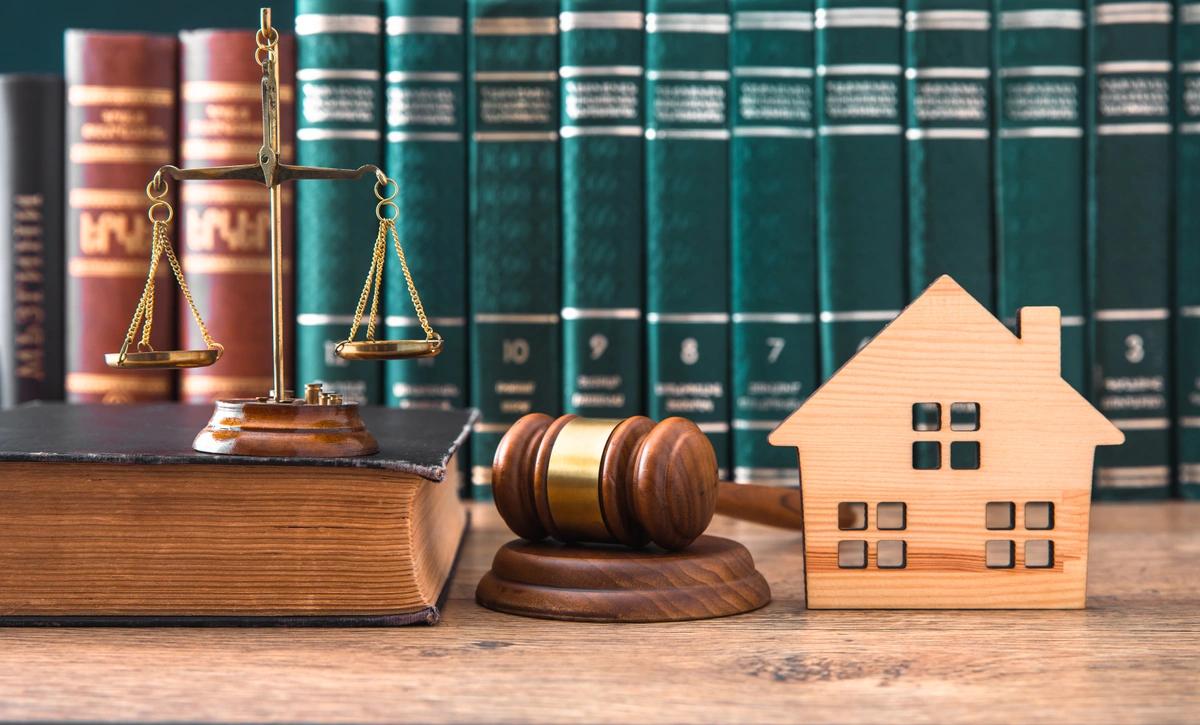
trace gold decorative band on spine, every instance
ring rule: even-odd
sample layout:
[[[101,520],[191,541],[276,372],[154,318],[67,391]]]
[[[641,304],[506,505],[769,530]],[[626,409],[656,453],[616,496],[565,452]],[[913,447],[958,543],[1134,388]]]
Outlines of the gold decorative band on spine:
[[[147,261],[141,257],[134,259],[124,259],[81,257],[74,257],[69,260],[68,271],[70,277],[145,278],[147,271]],[[164,278],[170,275],[170,268],[166,265],[160,265],[158,271],[157,278]]]
[[[181,262],[185,274],[226,274],[231,273],[254,274],[270,274],[271,268],[271,258],[267,256],[204,254],[186,252]],[[283,272],[290,272],[291,264],[290,259],[283,259]]]
[[[547,469],[547,496],[550,512],[556,526],[569,539],[601,542],[614,540],[604,522],[600,499],[599,477],[601,460],[611,434],[621,421],[613,419],[592,419],[576,418],[564,425],[554,442]]]
[[[80,394],[91,394],[164,395],[170,393],[171,379],[160,373],[140,374],[127,372],[111,374],[105,373],[93,373],[71,372],[66,375],[65,386],[68,392]]]
[[[170,108],[175,104],[175,89],[166,88],[84,85],[73,85],[68,88],[67,104],[73,106],[148,106]]]
[[[181,382],[182,394],[187,395],[221,397],[254,391],[255,395],[262,394],[271,388],[273,381],[271,376],[232,376],[205,374],[192,370],[183,376]]]
[[[199,205],[216,204],[260,205],[267,206],[270,198],[267,190],[261,183],[251,182],[209,182],[183,182],[180,187],[182,203]],[[293,195],[291,187],[282,189],[283,203],[291,203]],[[145,206],[145,196],[141,195],[140,206]]]
[[[259,82],[247,83],[216,81],[190,81],[182,84],[181,93],[183,102],[246,102],[261,103],[261,86]],[[291,103],[294,98],[293,86],[281,84],[279,88],[279,99],[281,103]]]
[[[122,163],[137,162],[159,164],[168,164],[174,159],[171,147],[153,146],[142,146],[126,144],[107,144],[77,143],[71,145],[69,154],[71,163]]]
[[[90,188],[76,188],[70,190],[68,203],[71,208],[78,209],[146,209],[150,204],[143,190],[108,189]]]
[[[196,139],[188,139],[182,142],[182,157],[185,162],[200,160],[242,160],[255,158],[262,146],[261,141],[239,141]],[[294,149],[289,145],[284,143],[280,153],[285,157],[292,157]]]

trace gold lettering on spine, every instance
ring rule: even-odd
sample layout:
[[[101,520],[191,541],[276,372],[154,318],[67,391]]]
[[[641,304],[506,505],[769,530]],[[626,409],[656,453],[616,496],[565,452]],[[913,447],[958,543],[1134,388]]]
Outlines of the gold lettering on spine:
[[[224,242],[224,247],[232,251],[249,252],[263,252],[267,250],[270,231],[270,212],[263,209],[253,210],[206,207],[202,209],[190,208],[186,210],[186,246],[189,251],[210,251],[218,248],[220,240]]]
[[[149,254],[150,224],[145,214],[138,215],[134,213],[115,211],[104,211],[94,212],[87,210],[80,210],[79,225],[80,252],[85,255],[104,255],[116,252],[132,256],[136,255],[140,256]]]
[[[42,381],[46,378],[45,365],[45,279],[44,256],[45,249],[44,198],[42,194],[20,194],[13,197],[13,297],[14,351],[16,375],[19,379]]]

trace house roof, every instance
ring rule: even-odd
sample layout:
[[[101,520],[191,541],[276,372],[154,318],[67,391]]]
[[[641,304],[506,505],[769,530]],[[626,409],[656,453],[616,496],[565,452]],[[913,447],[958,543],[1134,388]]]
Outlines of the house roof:
[[[768,440],[776,446],[798,446],[804,428],[814,425],[824,426],[848,406],[861,407],[897,389],[929,395],[916,400],[937,400],[936,394],[944,393],[958,400],[976,400],[988,395],[1023,399],[1023,404],[1042,409],[1067,427],[1072,437],[1097,445],[1114,445],[1124,442],[1124,435],[1061,377],[1060,358],[1061,320],[1057,307],[1025,307],[1019,313],[1020,336],[1014,334],[954,280],[945,274],[934,282],[771,433]]]

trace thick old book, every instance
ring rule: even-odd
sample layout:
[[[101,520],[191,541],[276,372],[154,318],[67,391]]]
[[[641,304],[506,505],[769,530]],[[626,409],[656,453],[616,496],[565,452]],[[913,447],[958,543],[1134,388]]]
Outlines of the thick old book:
[[[66,395],[70,401],[118,403],[172,399],[173,382],[168,372],[117,370],[106,367],[103,354],[119,349],[147,277],[152,235],[146,186],[160,166],[176,161],[177,111],[177,40],[174,36],[76,30],[65,33],[66,115],[66,309]],[[175,346],[175,294],[157,295],[151,343],[160,350]],[[159,265],[157,283],[163,291],[175,289],[169,265]],[[177,189],[173,188],[166,199],[175,204]]]
[[[463,28],[465,3],[460,0],[389,0],[386,5],[386,74],[387,172],[403,186],[395,200],[399,208],[396,225],[426,309],[433,315],[429,320],[446,341],[443,352],[434,358],[385,362],[385,400],[388,405],[409,408],[462,408],[467,401],[466,268],[466,239],[465,46]],[[422,339],[425,335],[416,316],[401,269],[393,257],[386,268],[385,301],[387,338],[395,339]]]
[[[563,0],[561,17],[561,125],[562,261],[563,408],[565,412],[594,417],[626,417],[642,411],[642,286],[629,281],[642,279],[643,222],[643,0]]]
[[[0,409],[26,401],[62,399],[63,391],[63,79],[55,75],[0,75],[0,229],[4,235],[0,239]]]
[[[895,0],[864,5],[862,0],[818,0],[815,22],[817,41],[817,187],[820,331],[822,376],[826,379],[898,313],[906,300],[904,232],[904,160],[901,8]]]
[[[1176,280],[1177,284],[1175,332],[1176,348],[1176,410],[1177,480],[1181,494],[1190,498],[1200,498],[1200,283],[1200,140],[1200,1],[1178,5],[1175,45],[1176,69],[1176,178],[1175,220]]]
[[[560,261],[558,183],[558,0],[469,0],[469,68],[473,77],[469,118],[471,137],[469,156],[471,210],[469,240],[471,402],[483,415],[472,442],[471,479],[477,497],[490,498],[492,457],[499,440],[510,424],[529,411],[556,414],[560,407],[559,265]]]
[[[1095,356],[1093,362],[1092,395],[1097,407],[1128,435],[1124,445],[1098,451],[1096,475],[1097,493],[1102,498],[1157,498],[1168,494],[1171,478],[1171,296],[1173,272],[1171,266],[1172,125],[1171,102],[1172,58],[1172,3],[1150,1],[1093,2],[1091,31],[1092,119],[1090,158],[1089,240]]]
[[[1060,307],[1062,324],[1061,364],[1063,377],[1081,393],[1087,393],[1085,253],[1086,241],[1085,53],[1086,27],[1083,0],[1001,0],[997,12],[995,54],[997,101],[994,178],[997,260],[997,304],[1001,320],[1015,329],[1017,312],[1023,306],[1050,305]]]
[[[374,177],[369,175],[357,181],[305,180],[296,183],[296,386],[316,381],[354,402],[382,401],[382,367],[379,362],[347,361],[335,355],[336,345],[348,335],[379,227],[375,214]],[[381,65],[382,0],[298,0],[295,24],[297,48],[297,158],[300,165],[348,168],[384,163]]]
[[[0,413],[0,573],[0,624],[395,625],[436,622],[468,517],[456,493],[454,457],[465,440],[474,413],[463,411],[402,411],[377,408],[363,410],[363,417],[380,444],[380,453],[362,458],[255,458],[201,454],[191,451],[191,439],[210,417],[211,407],[162,404],[130,407],[36,404]]]
[[[180,400],[198,403],[220,399],[266,396],[272,388],[271,281],[271,222],[268,191],[259,184],[222,181],[191,181],[181,183],[179,210],[179,257],[192,292],[214,338],[225,347],[220,365],[182,371]],[[180,33],[180,160],[186,168],[253,163],[262,144],[261,68],[251,61],[257,48],[254,31],[218,30],[193,30]],[[294,130],[293,38],[284,34],[280,40],[280,115],[283,159],[295,159]],[[289,184],[283,187],[284,320],[292,320],[293,187]],[[178,326],[180,345],[188,350],[206,347],[186,305],[180,305]]]
[[[795,457],[792,451],[769,445],[766,436],[814,390],[819,378],[816,327],[816,270],[813,96],[813,8],[811,0],[733,0],[731,56],[732,79],[731,202],[731,326],[732,474],[734,482],[787,485],[796,484]]]
[[[911,0],[906,4],[905,27],[907,214],[909,276],[908,297],[915,297],[942,274],[949,274],[990,310],[994,308],[991,146],[992,113],[990,0]]]
[[[678,415],[694,420],[713,442],[723,479],[729,471],[729,149],[729,10],[725,0],[650,0],[646,7],[646,231],[647,411],[655,419]]]

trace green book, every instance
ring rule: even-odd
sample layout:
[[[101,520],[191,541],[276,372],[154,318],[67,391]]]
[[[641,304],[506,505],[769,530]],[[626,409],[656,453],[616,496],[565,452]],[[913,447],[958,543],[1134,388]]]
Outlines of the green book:
[[[1092,133],[1090,146],[1089,253],[1093,287],[1091,293],[1094,347],[1092,390],[1096,406],[1127,434],[1125,445],[1097,451],[1097,495],[1104,498],[1158,498],[1168,494],[1171,477],[1170,363],[1172,269],[1171,265],[1172,117],[1170,108],[1172,68],[1172,5],[1167,2],[1093,2],[1091,34]]]
[[[1179,4],[1176,37],[1177,101],[1176,170],[1176,278],[1177,282],[1176,319],[1177,440],[1177,479],[1180,492],[1189,498],[1200,498],[1200,2]]]
[[[995,65],[997,69],[997,137],[995,141],[995,188],[999,314],[1007,325],[1015,328],[1017,309],[1031,305],[1051,305],[1060,307],[1062,324],[1062,376],[1083,394],[1087,392],[1085,252],[1086,248],[1086,151],[1084,135],[1085,97],[1086,30],[1083,0],[1000,0],[997,10]]]
[[[729,264],[729,201],[728,46],[730,22],[726,0],[648,0],[646,23],[646,172],[647,406],[650,417],[684,416],[696,422],[713,442],[723,479],[729,472]]]
[[[558,82],[558,0],[470,0],[469,68],[471,73],[469,162],[471,209],[469,239],[471,402],[483,414],[472,439],[472,481],[475,497],[490,497],[491,466],[495,448],[508,426],[527,412],[557,413],[561,404],[559,323]]]
[[[731,299],[732,435],[733,481],[747,483],[796,485],[795,452],[768,445],[767,434],[784,418],[796,410],[818,382],[816,322],[816,268],[813,88],[814,68],[812,0],[733,0],[731,184],[732,272]]]
[[[991,0],[909,0],[905,14],[906,150],[908,211],[909,297],[914,298],[940,275],[949,274],[986,307],[994,308],[993,277],[991,141],[992,113],[991,70]]]
[[[296,266],[296,303],[297,317],[295,386],[317,381],[353,402],[374,403],[381,401],[381,368],[378,363],[346,361],[335,354],[335,346],[347,337],[370,261],[378,226],[372,177],[356,181],[309,180],[297,182]],[[347,168],[383,163],[381,63],[381,0],[298,0],[295,28],[297,39],[297,158],[299,165]]]
[[[900,4],[894,0],[863,6],[861,0],[819,0],[815,18],[817,70],[817,185],[820,334],[822,375],[826,379],[888,322],[895,317],[906,301],[905,252],[902,80],[902,29]]]
[[[386,101],[388,174],[402,184],[395,201],[399,209],[397,228],[431,324],[446,341],[444,350],[437,358],[385,362],[386,403],[398,407],[433,408],[460,408],[466,406],[466,164],[464,86],[463,0],[387,0],[387,50]],[[385,300],[387,337],[394,339],[424,338],[399,264],[389,248]]]
[[[643,224],[643,0],[564,0],[560,18],[561,62],[562,268],[563,407],[566,412],[593,417],[626,417],[641,412],[642,354],[642,250]]]

